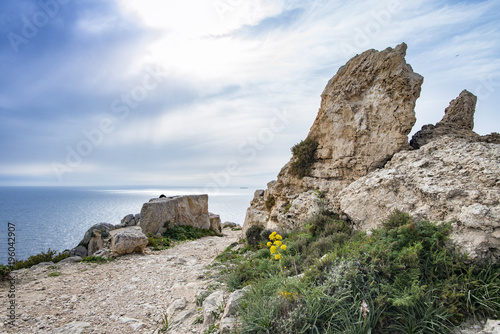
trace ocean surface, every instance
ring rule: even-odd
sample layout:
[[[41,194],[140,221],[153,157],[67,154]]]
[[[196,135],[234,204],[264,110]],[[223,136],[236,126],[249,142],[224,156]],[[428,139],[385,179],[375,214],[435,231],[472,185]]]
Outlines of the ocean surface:
[[[162,194],[168,196],[204,193],[196,188],[152,187],[111,187],[107,188],[87,187],[0,187],[0,264],[7,264],[8,258],[8,222],[15,224],[15,240],[16,258],[23,259],[49,249],[61,251],[75,247],[81,240],[89,227],[100,222],[119,224],[122,218],[128,214],[140,213],[143,203],[147,202],[152,198],[157,198]],[[252,198],[255,189],[227,188],[215,193],[209,193],[209,211],[220,215],[222,222],[230,221],[242,225],[244,221],[245,214]]]

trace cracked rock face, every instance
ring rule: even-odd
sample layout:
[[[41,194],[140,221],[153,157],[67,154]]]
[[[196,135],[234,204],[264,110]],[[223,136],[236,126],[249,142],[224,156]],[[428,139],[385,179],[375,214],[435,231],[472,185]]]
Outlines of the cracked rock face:
[[[419,96],[423,78],[412,70],[405,60],[407,46],[403,43],[395,48],[388,48],[382,51],[369,50],[351,59],[328,83],[322,94],[322,102],[317,116],[308,136],[319,144],[316,154],[317,161],[312,167],[311,175],[301,179],[289,173],[291,161],[284,166],[279,174],[276,182],[271,182],[266,191],[257,192],[246,215],[244,231],[251,225],[261,225],[269,228],[292,229],[300,225],[310,216],[322,208],[338,209],[337,194],[351,182],[384,165],[395,153],[409,148],[407,136],[416,121],[414,109],[416,101]],[[319,192],[325,193],[325,198],[318,197]],[[271,208],[268,203],[274,203]]]
[[[341,208],[361,230],[369,231],[385,219],[396,209],[407,212],[416,218],[439,222],[443,221],[454,222],[452,226],[453,231],[451,237],[461,250],[470,254],[472,258],[478,259],[487,257],[491,255],[498,258],[500,254],[500,145],[453,137],[443,137],[424,146],[418,150],[397,153],[386,167],[362,177],[350,185],[339,194]]]

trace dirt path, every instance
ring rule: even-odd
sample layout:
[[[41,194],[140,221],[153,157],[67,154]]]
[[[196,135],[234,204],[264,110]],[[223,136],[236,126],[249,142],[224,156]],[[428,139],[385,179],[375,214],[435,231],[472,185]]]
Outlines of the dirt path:
[[[229,245],[239,239],[241,232],[227,228],[223,230],[224,237],[208,237],[194,241],[182,243],[170,249],[150,252],[145,255],[135,254],[123,256],[112,262],[101,264],[69,263],[38,267],[34,270],[28,269],[16,274],[16,327],[7,326],[7,282],[2,282],[0,289],[0,306],[2,304],[0,328],[0,333],[158,333],[163,326],[165,314],[170,306],[168,323],[172,326],[168,333],[202,333],[202,325],[191,319],[200,319],[201,313],[195,302],[197,294],[213,282],[206,275],[206,266]],[[60,272],[61,276],[48,276],[55,272]]]

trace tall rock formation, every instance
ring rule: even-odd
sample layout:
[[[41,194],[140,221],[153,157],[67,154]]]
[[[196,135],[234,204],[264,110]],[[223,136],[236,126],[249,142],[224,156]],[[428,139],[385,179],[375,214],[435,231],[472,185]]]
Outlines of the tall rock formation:
[[[355,180],[384,165],[395,153],[409,148],[407,137],[416,120],[414,109],[416,101],[419,96],[423,78],[412,70],[405,60],[407,46],[403,43],[395,48],[388,48],[382,51],[369,50],[353,58],[346,63],[328,83],[322,95],[321,107],[307,138],[315,141],[318,145],[315,155],[315,161],[308,176],[301,178],[289,173],[294,157],[281,170],[276,181],[269,183],[266,191],[257,191],[246,214],[244,230],[253,225],[260,225],[270,228],[294,229],[312,214],[323,208],[339,211],[338,193]]]

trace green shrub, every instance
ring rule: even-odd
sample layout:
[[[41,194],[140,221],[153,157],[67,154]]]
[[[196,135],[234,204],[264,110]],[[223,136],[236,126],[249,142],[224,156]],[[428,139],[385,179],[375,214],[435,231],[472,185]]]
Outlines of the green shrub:
[[[147,246],[152,248],[154,250],[162,250],[167,249],[171,247],[171,241],[168,237],[160,236],[155,235],[151,233],[146,234],[148,238],[148,242]]]
[[[259,243],[259,242],[264,241],[264,240],[261,235],[261,234],[264,229],[262,226],[258,225],[251,225],[246,232],[246,236],[247,244],[252,247],[256,248]]]
[[[52,262],[56,263],[70,256],[69,252],[62,252],[58,253],[55,251],[49,248],[47,252],[42,252],[38,254],[30,256],[25,260],[20,260],[15,262],[12,269],[16,270],[25,268],[29,268],[40,263],[45,262]]]
[[[274,206],[276,202],[275,197],[273,195],[269,195],[266,200],[265,203],[265,209],[268,211],[270,211]]]
[[[86,257],[84,257],[80,262],[92,263],[96,263],[100,264],[105,263],[110,261],[110,260],[100,256],[96,256],[93,255]]]
[[[185,226],[175,225],[177,226],[168,227],[162,235],[164,237],[174,241],[179,241],[194,240],[202,238],[208,236],[223,236],[211,229],[202,229],[190,226]]]
[[[12,269],[10,266],[6,265],[0,265],[0,281],[5,280],[11,279],[10,278],[10,273]]]
[[[293,160],[291,164],[290,171],[291,174],[296,176],[302,178],[309,175],[311,166],[316,162],[315,154],[318,147],[318,142],[312,139],[308,138],[293,146],[291,150],[293,154]]]

